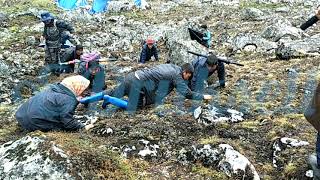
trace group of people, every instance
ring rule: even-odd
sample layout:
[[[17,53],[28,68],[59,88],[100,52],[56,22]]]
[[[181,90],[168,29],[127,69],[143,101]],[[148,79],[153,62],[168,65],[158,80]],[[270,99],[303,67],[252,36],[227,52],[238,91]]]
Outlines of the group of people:
[[[85,126],[81,123],[73,119],[73,115],[79,102],[79,98],[85,89],[92,85],[92,93],[102,93],[119,98],[128,95],[128,111],[134,111],[138,108],[153,104],[161,104],[163,99],[174,89],[183,96],[188,99],[207,100],[212,100],[212,95],[203,94],[204,84],[203,82],[216,72],[219,79],[217,87],[224,88],[226,84],[225,75],[225,66],[213,53],[206,57],[198,57],[190,63],[186,63],[181,66],[167,63],[158,65],[154,67],[142,69],[127,74],[122,83],[112,90],[105,90],[105,69],[99,63],[99,61],[81,61],[83,54],[83,48],[80,44],[66,50],[63,56],[60,55],[61,48],[67,39],[73,41],[74,37],[72,34],[74,30],[72,26],[62,21],[56,21],[50,13],[43,13],[41,16],[45,26],[43,36],[46,42],[45,61],[55,73],[57,69],[56,65],[62,62],[73,62],[76,59],[80,60],[78,75],[68,77],[32,97],[20,107],[16,113],[16,118],[21,126],[25,129],[30,131],[37,130],[47,131],[54,130],[70,130],[89,129],[93,127],[92,124]],[[305,113],[306,118],[320,131],[320,108],[319,103],[320,95],[319,84],[317,90],[311,103]],[[148,38],[143,44],[139,62],[144,63],[150,60],[152,56],[157,60],[159,60],[158,50],[155,42],[152,38]],[[320,180],[320,133],[318,133],[317,144],[317,156],[310,156],[310,161],[314,169],[314,177]],[[316,23],[320,18],[320,9],[316,14],[299,28],[304,30]],[[75,71],[74,63],[68,63],[65,65],[59,65],[59,72],[71,73]]]

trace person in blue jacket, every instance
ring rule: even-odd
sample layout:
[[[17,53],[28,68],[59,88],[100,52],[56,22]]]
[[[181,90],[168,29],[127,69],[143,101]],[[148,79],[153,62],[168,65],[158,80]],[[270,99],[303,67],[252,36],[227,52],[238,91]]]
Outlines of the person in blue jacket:
[[[103,91],[105,88],[105,70],[103,66],[99,64],[99,61],[97,60],[92,60],[94,61],[86,62],[81,62],[79,66],[78,73],[87,79],[90,80],[90,88],[93,90],[90,90],[94,93],[97,93]]]
[[[193,65],[194,69],[194,73],[192,78],[189,82],[189,86],[192,91],[200,92],[204,89],[203,85],[205,80],[216,72],[217,72],[218,77],[219,79],[219,83],[214,85],[214,88],[224,88],[225,86],[225,67],[223,62],[219,62],[217,56],[213,55],[215,54],[210,54],[207,58],[205,57],[197,57],[199,58],[193,60],[191,64]]]
[[[72,118],[78,103],[77,97],[79,97],[82,93],[89,85],[90,82],[82,76],[76,75],[78,76],[73,76],[63,79],[61,83],[53,84],[47,89],[40,92],[21,105],[16,112],[15,116],[20,126],[24,129],[30,131],[40,130],[43,131],[59,130],[68,131],[74,131],[82,129],[86,129],[87,130],[93,127],[93,124],[85,125]]]
[[[152,38],[148,38],[144,44],[140,55],[140,61],[138,62],[142,63],[146,63],[145,62],[150,60],[153,55],[155,59],[157,62],[159,59],[158,54],[158,50],[156,46],[155,42]]]

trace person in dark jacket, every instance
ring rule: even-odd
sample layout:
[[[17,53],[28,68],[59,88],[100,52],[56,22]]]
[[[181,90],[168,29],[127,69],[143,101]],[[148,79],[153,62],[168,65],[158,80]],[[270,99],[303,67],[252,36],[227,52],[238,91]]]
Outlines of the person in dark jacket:
[[[305,30],[317,22],[320,18],[320,10],[318,6],[318,9],[316,13],[316,14],[303,24],[299,27],[303,30]]]
[[[65,73],[72,73],[74,72],[75,62],[74,64],[73,60],[80,60],[80,58],[83,53],[83,46],[81,45],[76,45],[76,47],[71,47],[67,49],[64,53],[61,58],[61,62],[64,63],[70,63],[67,65],[61,65],[60,70]]]
[[[23,128],[29,131],[33,131],[38,130],[44,131],[57,130],[74,131],[85,128],[87,130],[94,126],[91,124],[86,126],[83,124],[73,119],[73,116],[78,103],[77,97],[88,87],[90,82],[82,76],[77,75],[65,78],[62,82],[52,85],[47,89],[37,94],[26,102],[20,106],[15,115],[18,122]]]
[[[45,24],[43,34],[41,38],[41,41],[45,40],[45,64],[49,66],[50,70],[50,71],[54,72],[58,70],[59,66],[60,58],[60,53],[61,47],[65,42],[67,39],[71,41],[76,42],[72,33],[74,33],[74,28],[69,24],[64,21],[60,20],[55,20],[53,16],[48,12],[45,12],[41,14],[41,21]]]
[[[225,70],[224,63],[218,61],[218,58],[213,54],[212,54],[208,56],[208,58],[203,57],[199,57],[196,59],[192,61],[192,64],[195,70],[195,71],[192,78],[189,82],[189,86],[192,91],[201,92],[203,89],[204,81],[208,79],[214,72],[218,72],[217,73],[219,79],[219,83],[215,85],[214,84],[215,88],[219,87],[224,88],[225,86]]]
[[[312,167],[313,171],[314,179],[320,180],[320,83],[318,83],[317,87],[315,91],[312,99],[305,111],[304,114],[305,118],[312,124],[314,128],[318,131],[317,135],[316,148],[316,155],[310,155],[309,158],[309,163]],[[320,77],[318,74],[317,78],[318,82],[320,82]]]
[[[140,60],[139,62],[143,64],[144,62],[145,64],[145,62],[150,60],[153,55],[156,61],[158,61],[159,60],[158,55],[158,50],[156,46],[155,42],[152,38],[148,38],[143,46],[140,56]]]
[[[154,104],[160,104],[164,97],[168,95],[175,87],[178,92],[184,96],[189,99],[193,99],[200,100],[205,99],[207,100],[212,99],[212,95],[204,95],[191,91],[188,87],[185,81],[191,79],[194,69],[191,64],[187,63],[180,67],[176,65],[170,64],[162,64],[148,69],[144,69],[129,73],[121,84],[113,90],[105,93],[114,97],[120,98],[128,94],[129,99],[128,104],[128,111],[135,111],[137,107],[141,108],[147,105]]]
[[[103,91],[105,88],[105,70],[103,66],[99,64],[99,61],[95,60],[88,62],[88,65],[87,62],[81,62],[79,66],[78,74],[82,75],[84,77],[89,80],[90,80],[90,88],[93,90],[90,90],[94,93],[97,93]]]

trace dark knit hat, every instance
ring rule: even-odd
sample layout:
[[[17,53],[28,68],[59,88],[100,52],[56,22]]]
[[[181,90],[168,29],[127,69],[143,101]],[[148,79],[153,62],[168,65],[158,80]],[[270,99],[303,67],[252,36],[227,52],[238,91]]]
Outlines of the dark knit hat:
[[[182,71],[193,74],[194,72],[194,68],[190,63],[186,63],[181,66],[182,70]]]
[[[216,55],[212,54],[208,56],[207,61],[206,61],[209,66],[216,65],[218,63],[218,59]]]

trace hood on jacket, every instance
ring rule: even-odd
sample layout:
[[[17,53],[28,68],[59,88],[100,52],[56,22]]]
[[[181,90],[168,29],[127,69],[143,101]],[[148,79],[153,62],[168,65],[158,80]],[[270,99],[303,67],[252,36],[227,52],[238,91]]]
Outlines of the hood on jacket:
[[[61,84],[68,88],[70,90],[76,95],[74,96],[80,96],[85,89],[89,87],[90,81],[85,78],[84,77],[80,75],[75,75],[77,76],[71,76],[66,78],[62,80]]]

